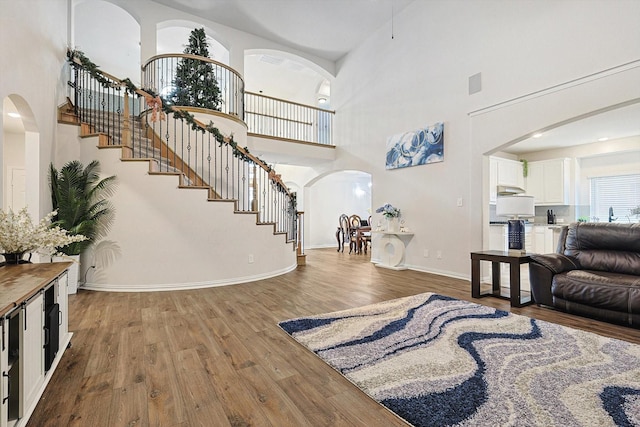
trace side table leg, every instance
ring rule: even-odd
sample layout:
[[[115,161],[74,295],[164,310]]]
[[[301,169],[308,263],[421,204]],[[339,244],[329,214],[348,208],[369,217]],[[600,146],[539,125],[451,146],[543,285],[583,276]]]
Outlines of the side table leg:
[[[501,273],[501,266],[500,262],[493,261],[492,264],[492,291],[493,295],[497,295],[498,296],[500,295]]]
[[[510,303],[511,307],[522,307],[523,305],[521,302],[521,289],[520,264],[517,262],[513,261],[509,263],[510,273]]]
[[[472,297],[475,298],[480,298],[480,260],[476,259],[472,259],[471,263],[472,265],[471,279]]]

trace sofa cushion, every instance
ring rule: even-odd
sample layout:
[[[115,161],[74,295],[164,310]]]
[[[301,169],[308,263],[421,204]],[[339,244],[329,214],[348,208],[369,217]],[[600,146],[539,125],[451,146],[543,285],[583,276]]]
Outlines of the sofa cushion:
[[[609,272],[589,270],[573,270],[560,274],[554,275],[551,289],[554,300],[557,298],[604,309],[636,314],[640,313],[640,277],[629,275]]]
[[[582,269],[614,272],[623,274],[640,275],[640,224],[587,223],[574,223],[568,227],[564,250],[564,255],[575,258]]]

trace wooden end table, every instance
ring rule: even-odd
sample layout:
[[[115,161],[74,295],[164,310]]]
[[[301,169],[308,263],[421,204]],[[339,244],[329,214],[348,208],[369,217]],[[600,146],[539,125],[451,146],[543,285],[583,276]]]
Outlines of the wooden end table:
[[[527,263],[531,260],[530,254],[513,251],[503,251],[492,250],[488,251],[471,252],[471,262],[472,266],[471,277],[471,282],[472,298],[479,298],[487,296],[492,296],[505,299],[509,299],[511,307],[521,307],[534,303],[530,297],[528,301],[522,301],[521,294],[521,283],[520,266]],[[480,261],[490,261],[492,264],[492,288],[491,292],[481,293],[480,286]],[[510,270],[510,297],[500,295],[500,263],[505,263],[509,264]]]

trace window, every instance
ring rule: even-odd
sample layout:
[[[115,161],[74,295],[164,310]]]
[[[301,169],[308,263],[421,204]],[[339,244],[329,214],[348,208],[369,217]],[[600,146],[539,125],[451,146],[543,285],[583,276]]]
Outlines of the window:
[[[590,212],[590,221],[626,223],[633,222],[640,222],[640,174],[632,174],[630,175],[596,177],[590,179],[590,195],[591,199]]]

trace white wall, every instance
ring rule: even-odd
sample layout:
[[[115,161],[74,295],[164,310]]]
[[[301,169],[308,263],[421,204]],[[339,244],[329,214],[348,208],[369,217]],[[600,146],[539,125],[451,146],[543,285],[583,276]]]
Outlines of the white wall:
[[[638,96],[637,73],[635,69],[592,81],[559,93],[525,99],[508,106],[471,114],[478,110],[636,60],[640,51],[640,27],[636,22],[640,12],[640,2],[617,0],[615,8],[607,1],[504,2],[506,1],[414,2],[394,18],[394,39],[387,24],[340,62],[332,97],[336,115],[335,135],[340,154],[336,167],[358,169],[372,173],[374,207],[388,201],[403,210],[407,224],[416,234],[408,246],[406,262],[416,268],[463,277],[469,277],[469,251],[482,249],[483,212],[489,204],[483,200],[483,154],[533,130],[608,105]],[[445,161],[441,163],[390,171],[384,170],[384,146],[388,136],[438,121],[445,121]],[[482,92],[468,95],[468,77],[482,72]],[[423,249],[442,250],[442,259],[423,258]],[[463,207],[456,207],[457,198],[463,198]]]
[[[6,0],[0,0],[0,40],[0,100],[10,95],[17,95],[25,104],[25,109],[31,113],[31,117],[23,117],[27,134],[25,143],[29,145],[27,163],[33,165],[34,172],[27,179],[27,199],[32,201],[30,208],[36,206],[34,216],[42,217],[51,209],[51,203],[48,188],[46,171],[53,155],[53,147],[56,141],[56,106],[63,101],[66,94],[66,77],[64,73],[65,51],[67,44],[67,0],[32,0],[28,2],[18,2]],[[0,131],[0,145],[3,138]],[[4,176],[3,170],[0,176]]]
[[[73,47],[80,50],[104,71],[120,79],[130,78],[135,84],[140,85],[140,27],[134,18],[122,9],[106,1],[97,0],[79,2],[75,7],[73,23],[74,31],[74,43]]]
[[[194,288],[238,283],[266,278],[295,269],[296,259],[293,243],[285,243],[286,235],[274,235],[273,225],[256,225],[257,217],[253,214],[234,214],[234,202],[207,202],[207,189],[179,189],[177,176],[150,176],[148,162],[122,162],[120,149],[96,149],[97,138],[88,138],[81,142],[81,161],[86,164],[95,158],[99,160],[103,176],[116,175],[118,184],[111,201],[115,207],[115,220],[107,238],[114,243],[105,247],[105,251],[90,251],[82,256],[81,278],[89,266],[96,265],[87,275],[87,289],[123,291]],[[114,262],[105,264],[101,260],[109,259],[110,252],[115,254]]]

